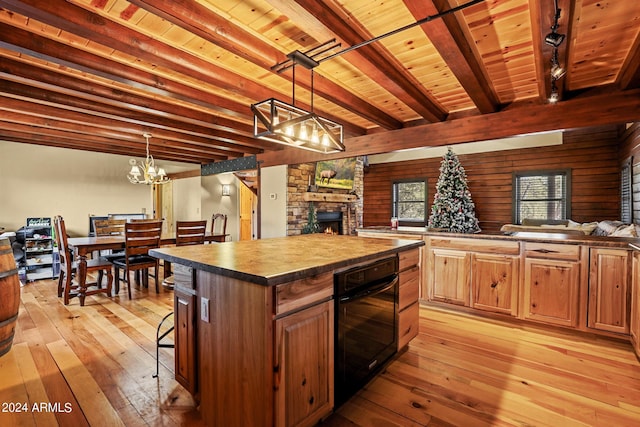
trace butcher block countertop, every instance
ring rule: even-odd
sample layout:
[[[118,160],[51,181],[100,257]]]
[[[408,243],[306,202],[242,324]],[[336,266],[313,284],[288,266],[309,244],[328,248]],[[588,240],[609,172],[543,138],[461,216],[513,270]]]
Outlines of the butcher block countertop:
[[[159,248],[149,251],[150,255],[166,261],[254,283],[270,286],[292,281],[334,270],[344,267],[423,246],[424,240],[381,239],[339,235],[310,234],[304,235],[233,242],[218,243],[203,245]]]

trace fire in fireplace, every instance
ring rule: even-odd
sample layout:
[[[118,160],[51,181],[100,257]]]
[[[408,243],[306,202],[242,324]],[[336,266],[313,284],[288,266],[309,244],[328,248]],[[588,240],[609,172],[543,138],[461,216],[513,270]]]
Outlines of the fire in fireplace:
[[[319,225],[319,232],[330,234],[343,234],[343,225],[342,223],[343,215],[342,211],[334,212],[319,211],[316,215],[316,219]]]

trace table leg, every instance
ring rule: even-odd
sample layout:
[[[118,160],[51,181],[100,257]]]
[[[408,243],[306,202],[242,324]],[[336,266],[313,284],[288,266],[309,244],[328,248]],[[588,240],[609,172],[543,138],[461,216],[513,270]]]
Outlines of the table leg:
[[[171,277],[172,269],[171,262],[165,260],[163,263],[164,279],[167,279],[170,275]]]
[[[84,306],[86,294],[86,289],[87,267],[87,259],[86,254],[78,254],[77,277],[78,284],[79,286],[78,295],[80,303],[80,306]]]

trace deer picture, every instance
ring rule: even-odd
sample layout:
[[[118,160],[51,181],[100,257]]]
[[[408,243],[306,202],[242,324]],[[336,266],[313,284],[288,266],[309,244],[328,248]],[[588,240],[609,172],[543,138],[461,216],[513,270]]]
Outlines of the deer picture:
[[[326,183],[329,184],[330,180],[336,176],[337,172],[334,170],[324,170],[320,172],[321,183],[324,183],[326,178]]]

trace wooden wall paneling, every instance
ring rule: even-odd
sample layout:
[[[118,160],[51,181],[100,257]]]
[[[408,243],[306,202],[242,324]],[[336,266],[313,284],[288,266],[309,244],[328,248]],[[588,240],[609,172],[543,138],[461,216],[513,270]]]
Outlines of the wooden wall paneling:
[[[620,206],[619,195],[619,131],[614,125],[586,130],[580,129],[565,132],[562,145],[495,152],[458,155],[466,172],[470,191],[476,208],[476,214],[484,231],[498,231],[503,224],[512,222],[512,173],[519,170],[572,169],[572,210],[571,219],[580,222],[585,222],[608,219],[618,219]],[[386,225],[391,215],[391,188],[393,180],[422,176],[428,179],[428,209],[431,206],[439,173],[441,158],[431,158],[384,164],[372,164],[365,175],[364,226]]]

